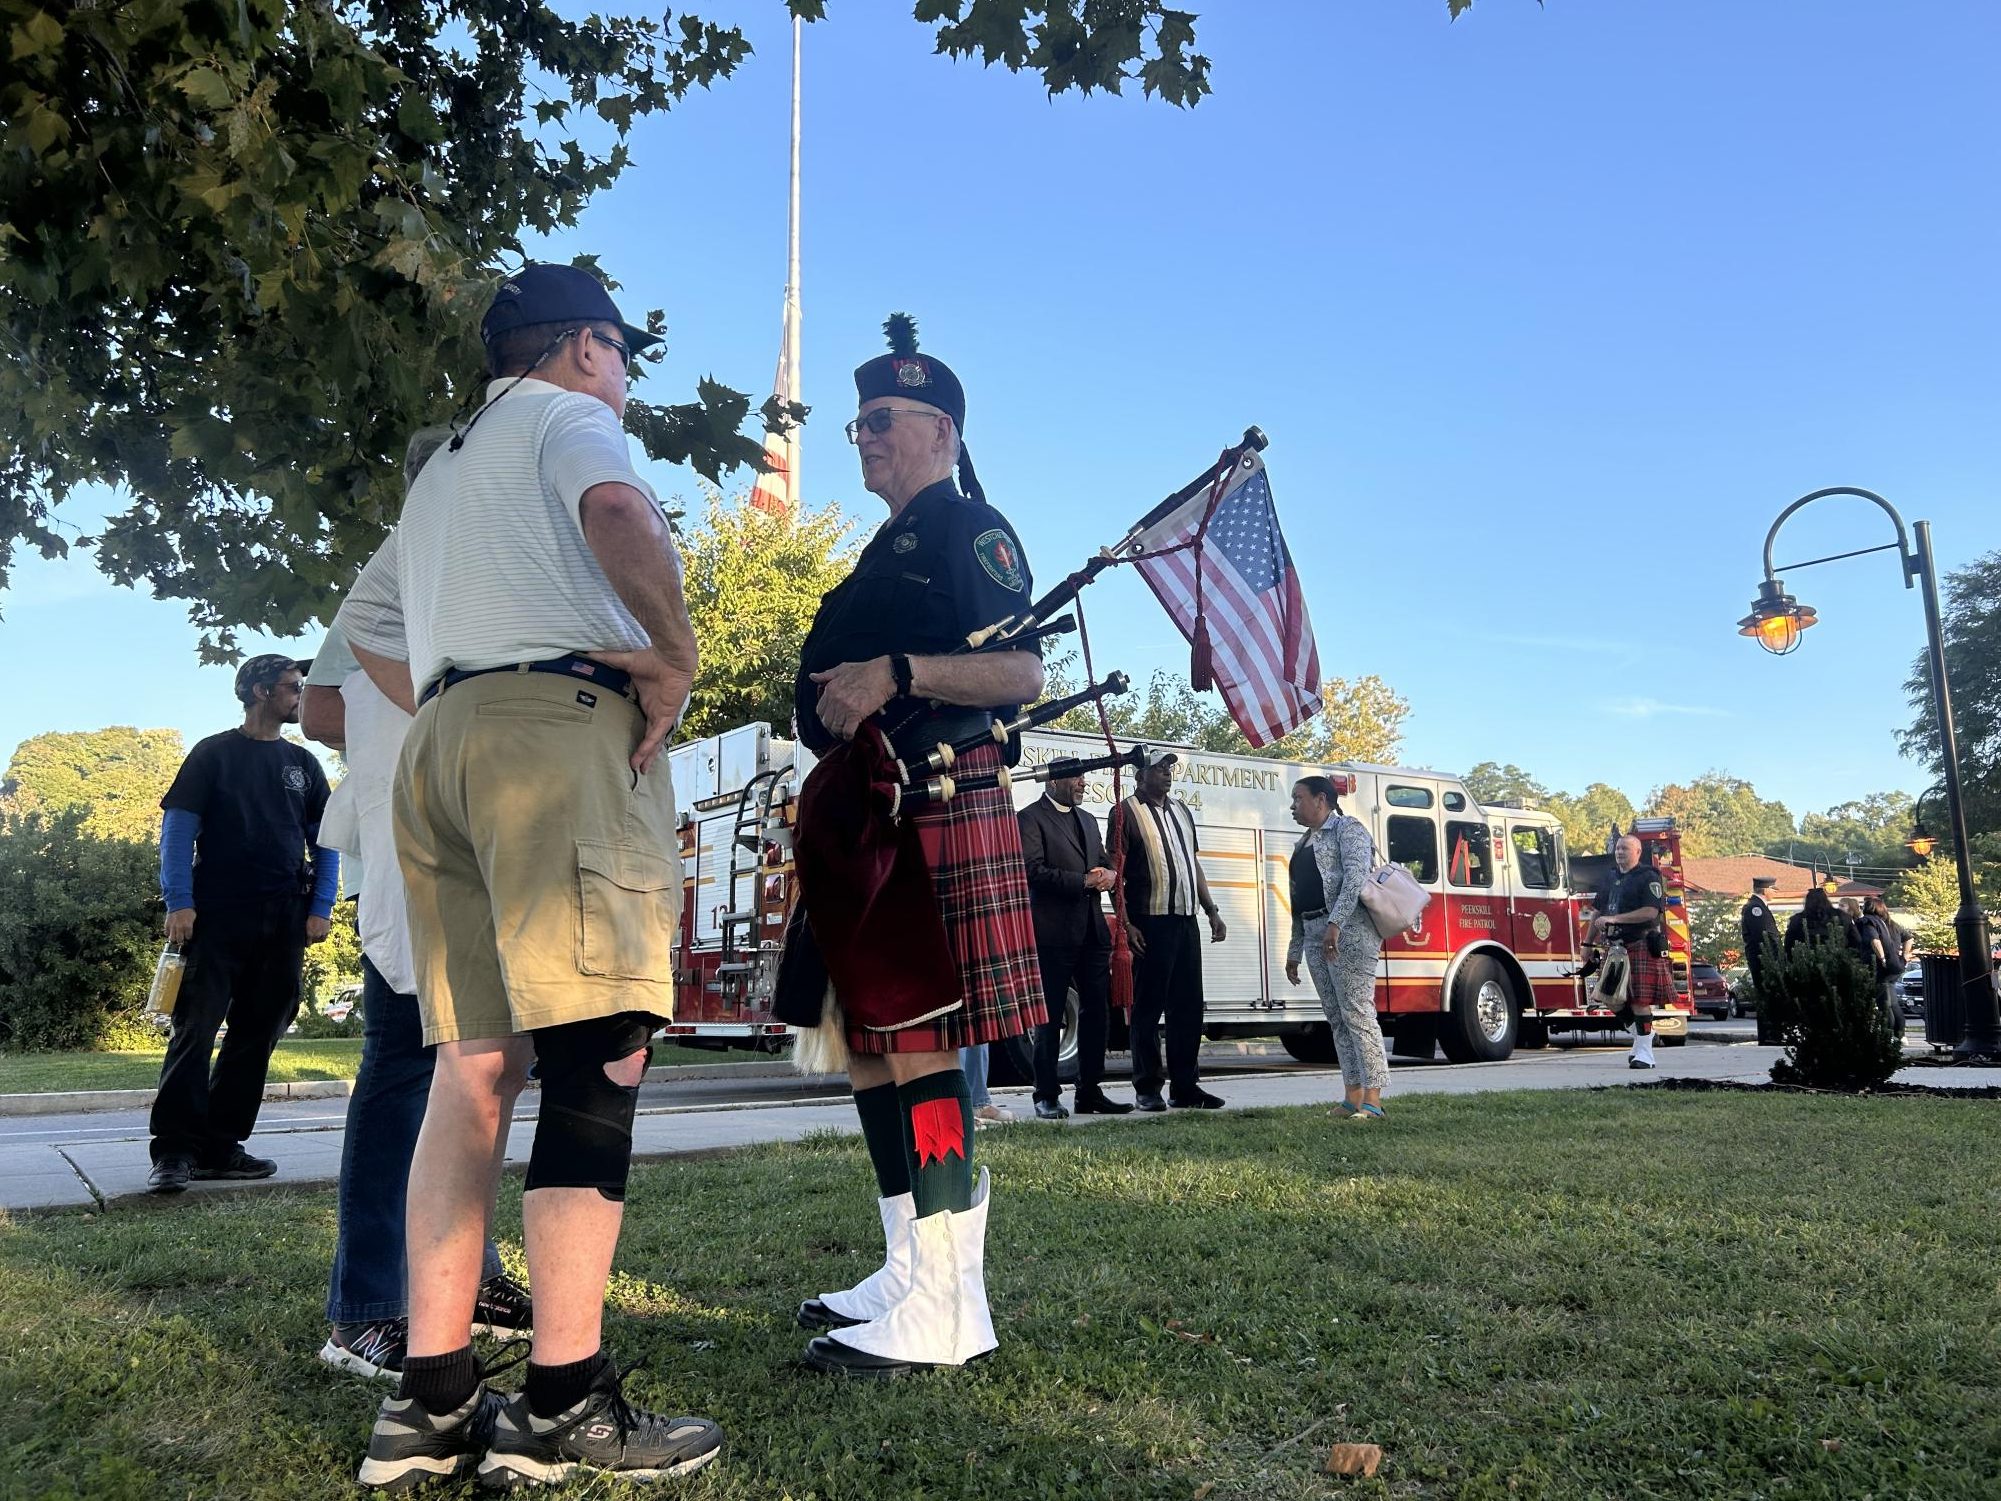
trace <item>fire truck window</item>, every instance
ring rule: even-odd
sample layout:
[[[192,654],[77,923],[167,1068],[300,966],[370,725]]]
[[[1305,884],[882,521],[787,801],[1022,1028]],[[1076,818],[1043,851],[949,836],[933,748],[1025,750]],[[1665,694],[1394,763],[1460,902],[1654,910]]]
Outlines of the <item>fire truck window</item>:
[[[1492,886],[1494,865],[1488,826],[1484,823],[1449,821],[1445,825],[1448,851],[1448,878],[1452,885],[1485,888]]]
[[[1387,821],[1388,860],[1408,869],[1418,881],[1424,884],[1434,884],[1438,877],[1438,842],[1436,825],[1431,819],[1406,816],[1391,816]]]
[[[1467,801],[1464,795],[1455,791],[1449,791],[1443,794],[1442,802],[1445,809],[1452,812],[1464,811],[1467,805]]]
[[[1556,885],[1554,842],[1550,831],[1535,827],[1516,826],[1511,833],[1517,856],[1517,865],[1523,886],[1538,889],[1553,889]]]
[[[1430,808],[1433,804],[1433,795],[1429,789],[1418,787],[1392,785],[1386,789],[1386,800],[1391,806],[1407,808]]]

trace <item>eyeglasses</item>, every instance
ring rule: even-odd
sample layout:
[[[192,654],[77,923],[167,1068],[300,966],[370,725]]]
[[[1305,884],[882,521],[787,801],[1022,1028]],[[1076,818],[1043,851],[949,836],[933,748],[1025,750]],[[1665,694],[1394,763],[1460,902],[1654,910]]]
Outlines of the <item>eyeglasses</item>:
[[[901,414],[928,417],[937,417],[946,415],[940,412],[917,409],[893,408],[878,408],[862,417],[847,423],[844,430],[850,444],[858,444],[860,430],[866,428],[870,433],[880,436],[891,429],[894,415]]]
[[[628,346],[619,340],[590,328],[584,328],[583,332],[589,337],[616,350],[622,363],[630,364],[632,357]]]

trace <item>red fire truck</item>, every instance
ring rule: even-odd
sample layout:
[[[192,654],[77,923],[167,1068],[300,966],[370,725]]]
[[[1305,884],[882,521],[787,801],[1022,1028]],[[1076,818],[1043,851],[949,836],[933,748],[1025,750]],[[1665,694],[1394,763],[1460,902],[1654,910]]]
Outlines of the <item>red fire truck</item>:
[[[1176,746],[1175,791],[1195,814],[1206,875],[1229,929],[1226,943],[1204,946],[1205,1029],[1210,1038],[1275,1037],[1303,1061],[1331,1061],[1332,1040],[1309,982],[1293,988],[1283,977],[1291,920],[1286,861],[1300,833],[1289,817],[1291,787],[1304,774],[1329,774],[1342,790],[1345,810],[1365,822],[1384,858],[1403,865],[1435,895],[1418,922],[1386,943],[1377,986],[1377,1008],[1398,1055],[1487,1062],[1548,1043],[1552,1034],[1616,1033],[1613,1015],[1589,1004],[1587,982],[1577,977],[1582,917],[1610,856],[1571,855],[1552,814],[1480,806],[1457,777],[1416,769],[1358,764],[1304,766]],[[670,760],[680,809],[685,903],[677,966],[677,1012],[666,1034],[690,1045],[777,1048],[789,1030],[770,1019],[770,991],[792,888],[791,825],[797,787],[811,764],[811,753],[755,724],[675,748]],[[1655,1027],[1666,1046],[1685,1041],[1688,1015],[1688,943],[1677,834],[1668,820],[1643,821],[1635,828],[1670,884],[1669,932],[1679,998]],[[1025,763],[1103,753],[1101,739],[1063,732],[1030,731],[1023,746]],[[1102,817],[1113,798],[1110,772],[1088,779],[1085,804]],[[1025,1075],[1029,1062],[1025,1041],[998,1063]],[[1074,1059],[1074,1009],[1062,1048],[1067,1077]],[[1024,783],[1016,790],[1021,803],[1040,795],[1039,785]]]

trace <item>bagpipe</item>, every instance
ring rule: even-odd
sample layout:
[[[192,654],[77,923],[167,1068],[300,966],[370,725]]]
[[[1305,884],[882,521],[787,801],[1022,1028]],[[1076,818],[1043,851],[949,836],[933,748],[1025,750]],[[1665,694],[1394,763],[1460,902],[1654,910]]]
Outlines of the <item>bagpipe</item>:
[[[885,728],[872,718],[853,738],[822,755],[800,791],[795,837],[798,897],[788,923],[772,1010],[775,1018],[813,1034],[794,1053],[801,1069],[832,1072],[845,1067],[842,1012],[866,1027],[896,1028],[947,1014],[963,1002],[961,983],[914,820],[905,815],[922,806],[946,805],[968,792],[1110,770],[1115,782],[1108,853],[1122,876],[1123,771],[1158,763],[1143,744],[1117,748],[1104,702],[1131,689],[1127,675],[1114,672],[1078,692],[1045,702],[958,739],[900,755]],[[949,655],[992,652],[1079,630],[1087,678],[1093,674],[1088,633],[1080,618],[1056,615],[1108,568],[1134,559],[1148,530],[1205,491],[1215,495],[1240,460],[1268,446],[1264,432],[1253,426],[1198,476],[1149,510],[1117,543],[1104,548],[1019,613],[970,633]],[[962,757],[987,745],[1018,749],[1021,733],[1086,705],[1096,707],[1107,750],[1103,756],[1060,758],[1032,767],[955,771]],[[1133,958],[1126,930],[1122,880],[1113,882],[1111,986],[1114,1004],[1130,1009]]]

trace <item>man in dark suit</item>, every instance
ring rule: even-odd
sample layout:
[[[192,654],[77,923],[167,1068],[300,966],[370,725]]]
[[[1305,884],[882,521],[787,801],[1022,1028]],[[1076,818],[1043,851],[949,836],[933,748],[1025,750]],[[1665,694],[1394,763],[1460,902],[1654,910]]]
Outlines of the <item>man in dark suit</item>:
[[[1101,1086],[1108,1029],[1109,939],[1101,896],[1112,889],[1115,876],[1107,863],[1097,821],[1080,810],[1084,777],[1051,778],[1043,797],[1018,813],[1048,1017],[1035,1028],[1034,1101],[1037,1118],[1057,1121],[1069,1114],[1059,1100],[1058,1053],[1068,992],[1074,986],[1079,996],[1079,1051],[1075,1106],[1077,1114],[1126,1114],[1133,1108],[1105,1097]]]

